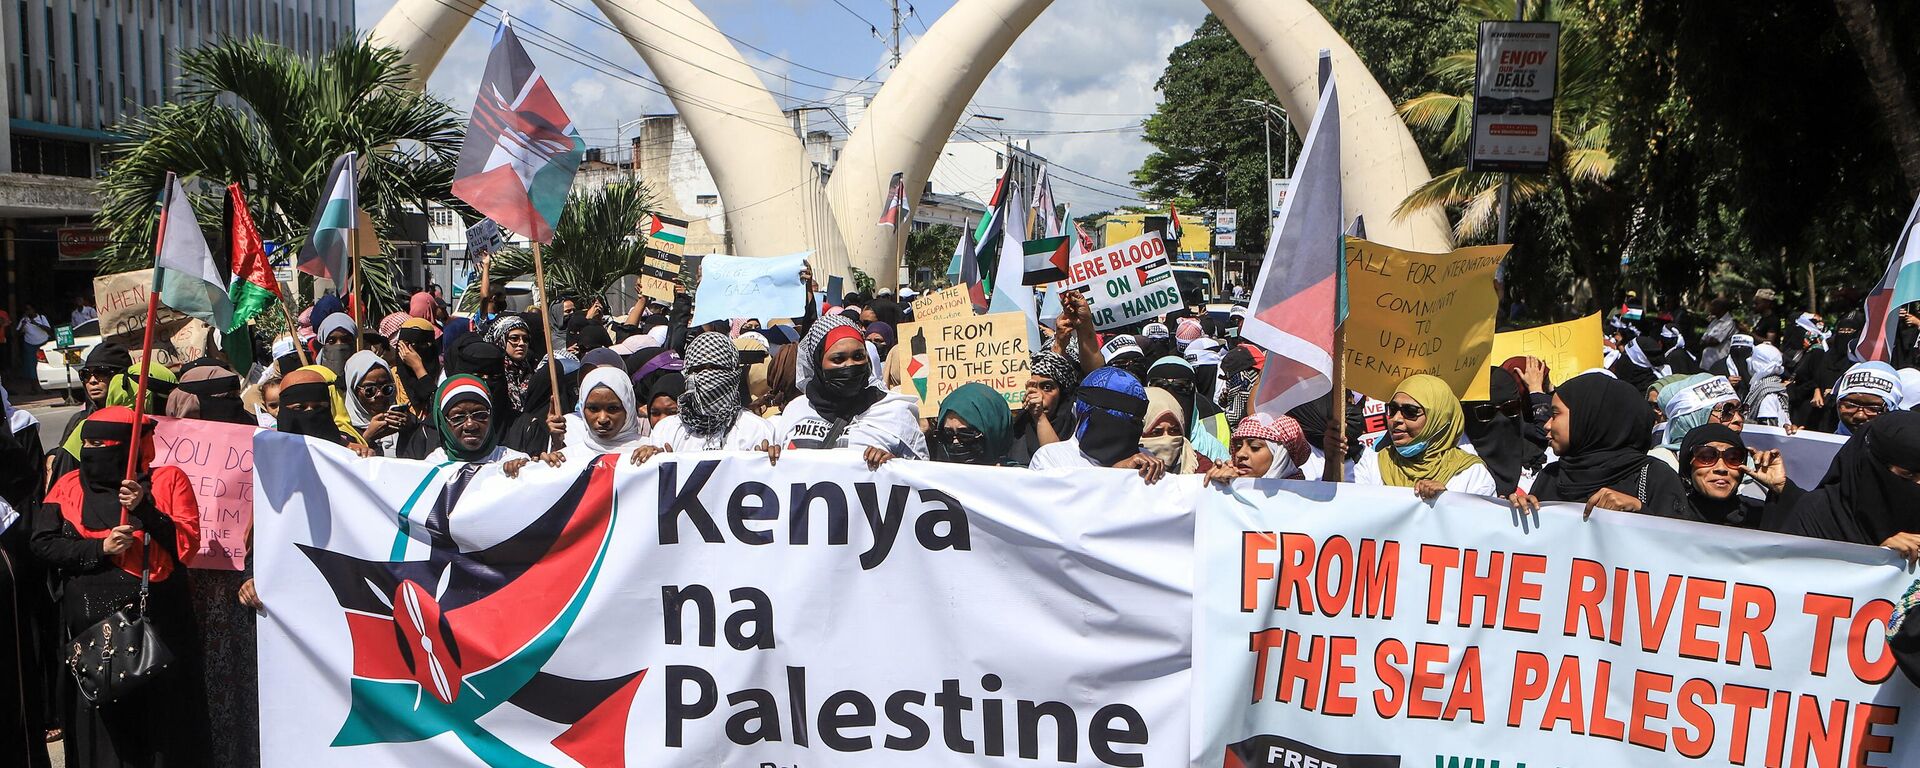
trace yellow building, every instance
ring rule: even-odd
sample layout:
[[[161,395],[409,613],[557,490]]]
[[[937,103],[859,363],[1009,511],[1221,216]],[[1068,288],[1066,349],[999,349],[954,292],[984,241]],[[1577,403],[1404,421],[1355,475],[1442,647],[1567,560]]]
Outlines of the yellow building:
[[[1096,224],[1102,246],[1120,243],[1143,234],[1150,220],[1158,228],[1166,218],[1166,213],[1115,213],[1099,219]],[[1206,263],[1210,260],[1211,232],[1201,215],[1182,213],[1180,217],[1182,228],[1182,234],[1178,249],[1181,261]]]

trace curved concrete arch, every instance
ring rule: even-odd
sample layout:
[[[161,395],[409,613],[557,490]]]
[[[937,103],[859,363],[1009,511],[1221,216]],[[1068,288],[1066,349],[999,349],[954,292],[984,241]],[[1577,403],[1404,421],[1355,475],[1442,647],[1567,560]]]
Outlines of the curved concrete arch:
[[[812,249],[826,257],[815,269],[823,274],[846,274],[838,233],[819,207],[815,178],[800,140],[769,91],[733,45],[690,0],[594,0],[604,15],[629,41],[667,92],[700,150],[727,209],[727,225],[735,254],[776,255]],[[427,77],[485,0],[399,0],[372,30],[372,39],[400,49],[416,71],[415,88],[423,88]],[[815,218],[825,221],[827,227],[809,226]]]
[[[898,246],[882,228],[858,225],[879,219],[887,181],[893,172],[905,172],[909,189],[921,189],[962,111],[991,68],[1051,0],[973,0],[956,4],[929,29],[877,94],[843,152],[829,185],[829,195],[854,266],[876,276],[897,274],[891,265]],[[1344,40],[1306,0],[1204,0],[1252,57],[1284,105],[1298,132],[1305,134],[1315,106],[1318,50],[1331,50],[1342,93],[1344,215],[1366,215],[1369,237],[1414,250],[1445,251],[1452,246],[1444,216],[1437,210],[1396,220],[1391,214],[1408,192],[1431,178],[1422,156],[1387,96]]]

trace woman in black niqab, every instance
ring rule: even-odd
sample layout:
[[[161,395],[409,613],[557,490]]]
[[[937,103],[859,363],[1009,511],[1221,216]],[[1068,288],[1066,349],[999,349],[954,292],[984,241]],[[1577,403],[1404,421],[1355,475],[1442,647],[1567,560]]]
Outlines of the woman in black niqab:
[[[1489,372],[1489,401],[1461,403],[1466,417],[1464,431],[1474,449],[1494,478],[1497,492],[1503,497],[1512,495],[1518,488],[1518,481],[1527,469],[1539,470],[1544,464],[1543,446],[1533,441],[1533,434],[1541,431],[1539,426],[1529,424],[1530,411],[1527,390],[1513,371],[1501,366],[1493,366]],[[1483,418],[1487,409],[1492,411],[1491,418]]]
[[[1920,412],[1892,411],[1877,417],[1838,450],[1828,471],[1818,487],[1807,493],[1794,508],[1782,531],[1791,534],[1875,546],[1885,545],[1902,533],[1920,533],[1920,484],[1915,473],[1920,471]]]

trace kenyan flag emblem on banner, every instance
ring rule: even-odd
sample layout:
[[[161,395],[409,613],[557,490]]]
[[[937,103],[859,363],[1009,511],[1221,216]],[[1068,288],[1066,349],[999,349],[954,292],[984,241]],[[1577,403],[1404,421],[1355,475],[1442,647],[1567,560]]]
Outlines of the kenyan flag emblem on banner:
[[[585,152],[585,143],[518,40],[505,13],[496,31],[452,184],[453,193],[502,227],[543,243],[552,241],[572,183]]]

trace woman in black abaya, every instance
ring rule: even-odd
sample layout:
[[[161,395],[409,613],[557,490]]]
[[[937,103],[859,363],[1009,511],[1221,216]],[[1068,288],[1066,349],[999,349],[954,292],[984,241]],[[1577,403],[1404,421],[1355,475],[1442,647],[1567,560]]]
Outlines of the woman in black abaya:
[[[1530,493],[1516,493],[1511,497],[1516,505],[1532,509],[1538,500],[1586,503],[1589,512],[1595,507],[1667,517],[1684,516],[1685,492],[1678,475],[1661,460],[1651,457],[1653,414],[1645,405],[1644,394],[1634,386],[1600,373],[1587,373],[1563,383],[1554,393],[1553,414],[1547,425],[1548,437],[1559,460],[1546,466],[1534,480]]]

